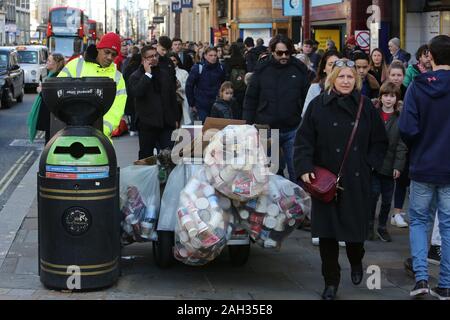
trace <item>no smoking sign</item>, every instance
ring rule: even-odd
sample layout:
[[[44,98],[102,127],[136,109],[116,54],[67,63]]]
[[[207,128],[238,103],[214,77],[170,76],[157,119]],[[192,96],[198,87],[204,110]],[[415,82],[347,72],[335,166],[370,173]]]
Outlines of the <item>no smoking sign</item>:
[[[366,51],[369,50],[370,50],[370,31],[366,31],[365,30],[361,31],[355,31],[355,37],[358,45],[361,49]]]

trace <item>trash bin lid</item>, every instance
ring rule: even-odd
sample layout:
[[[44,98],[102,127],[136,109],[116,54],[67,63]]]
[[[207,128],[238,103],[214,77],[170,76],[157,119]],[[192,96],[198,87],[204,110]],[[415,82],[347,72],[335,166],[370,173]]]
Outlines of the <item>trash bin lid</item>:
[[[108,112],[114,102],[116,94],[116,85],[113,79],[102,77],[88,77],[84,78],[48,78],[42,85],[42,97],[49,110],[60,120],[64,122],[68,125],[74,125],[78,126],[91,125],[98,119]]]

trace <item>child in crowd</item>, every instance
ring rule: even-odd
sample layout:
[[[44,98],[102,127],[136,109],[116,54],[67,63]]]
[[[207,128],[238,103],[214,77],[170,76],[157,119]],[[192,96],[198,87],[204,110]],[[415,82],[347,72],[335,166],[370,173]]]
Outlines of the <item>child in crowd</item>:
[[[237,114],[237,109],[236,111],[237,106],[233,98],[234,92],[232,82],[227,81],[222,84],[220,89],[220,93],[219,97],[214,104],[211,111],[211,117],[216,118],[230,119],[234,119],[234,114]]]
[[[384,160],[382,168],[373,172],[372,179],[372,209],[369,224],[369,240],[373,240],[374,236],[374,223],[377,203],[381,194],[381,206],[378,221],[377,235],[383,242],[392,242],[391,238],[387,230],[387,224],[394,192],[394,181],[399,178],[404,168],[406,160],[407,148],[401,139],[398,127],[399,115],[398,105],[400,100],[401,94],[399,86],[389,81],[383,84],[380,90],[379,98],[380,103],[379,112],[384,122],[389,141],[389,147]]]

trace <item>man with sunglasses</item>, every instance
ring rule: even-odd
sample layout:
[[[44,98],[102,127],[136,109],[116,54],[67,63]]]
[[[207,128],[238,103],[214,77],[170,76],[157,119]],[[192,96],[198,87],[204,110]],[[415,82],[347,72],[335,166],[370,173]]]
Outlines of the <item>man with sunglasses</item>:
[[[302,62],[291,55],[295,52],[292,40],[283,35],[278,35],[271,40],[269,47],[272,54],[268,59],[258,64],[250,82],[247,90],[243,108],[243,119],[250,124],[254,124],[269,125],[271,129],[278,129],[280,132],[280,147],[284,153],[281,159],[286,165],[288,169],[290,179],[295,182],[295,175],[293,163],[293,148],[296,131],[301,121],[301,117],[303,106],[309,86],[308,79],[308,69]]]
[[[177,128],[179,120],[181,117],[181,111],[178,107],[176,96],[176,89],[173,85],[170,71],[165,68],[161,67],[159,60],[160,56],[156,48],[149,46],[144,46],[141,51],[142,57],[141,65],[138,70],[133,73],[129,80],[129,85],[130,95],[136,99],[135,102],[137,124],[139,132],[139,159],[143,159],[153,156],[153,152],[155,148],[159,151],[172,147],[173,143],[171,139],[172,132]]]
[[[119,35],[115,33],[108,33],[102,37],[97,46],[90,46],[83,57],[70,61],[63,70],[59,73],[58,77],[71,77],[75,78],[90,77],[108,77],[112,79],[116,82],[116,97],[112,106],[108,112],[103,118],[103,131],[106,136],[111,137],[112,132],[118,127],[123,116],[127,98],[126,84],[122,75],[114,63],[121,49],[121,43]]]

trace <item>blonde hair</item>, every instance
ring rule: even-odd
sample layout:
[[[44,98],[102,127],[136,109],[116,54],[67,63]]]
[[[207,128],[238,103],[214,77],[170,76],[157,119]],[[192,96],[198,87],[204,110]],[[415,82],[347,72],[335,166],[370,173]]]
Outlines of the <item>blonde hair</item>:
[[[229,81],[224,82],[221,86],[220,91],[220,98],[223,98],[223,93],[228,90],[233,90],[233,86],[231,82]]]
[[[346,66],[342,67],[334,66],[332,71],[327,78],[325,82],[325,90],[329,92],[330,93],[335,87],[335,83],[341,71],[345,68],[347,68],[351,70],[356,81],[354,90],[355,88],[359,91],[363,90],[362,89],[362,80],[357,71],[355,68],[351,68]],[[343,59],[341,60],[348,61],[347,59]]]

